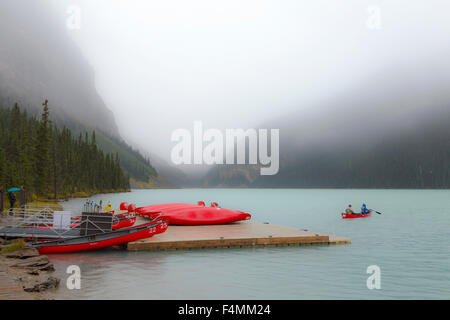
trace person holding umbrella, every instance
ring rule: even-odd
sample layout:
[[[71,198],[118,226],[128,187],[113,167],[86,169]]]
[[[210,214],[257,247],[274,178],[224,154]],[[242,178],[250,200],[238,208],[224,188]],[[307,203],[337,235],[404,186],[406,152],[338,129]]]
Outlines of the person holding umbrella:
[[[16,191],[20,191],[20,188],[11,188],[9,189],[8,190],[8,198],[10,203],[10,207],[9,212],[12,212],[13,209],[16,201],[17,200],[15,195],[14,192]]]

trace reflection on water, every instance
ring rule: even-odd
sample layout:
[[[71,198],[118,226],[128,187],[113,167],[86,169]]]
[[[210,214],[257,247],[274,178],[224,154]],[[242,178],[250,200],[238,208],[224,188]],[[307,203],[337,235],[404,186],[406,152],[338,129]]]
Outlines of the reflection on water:
[[[449,191],[363,190],[191,190],[148,190],[94,197],[98,199],[109,200],[117,207],[121,201],[134,202],[140,205],[169,202],[217,201],[224,207],[251,212],[255,220],[285,225],[296,228],[341,235],[352,238],[352,245],[250,248],[236,249],[208,249],[156,252],[131,252],[108,249],[102,251],[50,256],[55,265],[57,274],[63,281],[54,297],[66,299],[308,299],[450,299],[449,247],[448,242],[450,234],[450,204]],[[341,220],[338,213],[350,203],[357,207],[364,201],[373,208],[384,213],[365,219]],[[380,266],[382,274],[382,290],[368,290],[366,286],[366,268],[373,264]],[[65,286],[66,268],[73,263],[81,267],[81,290],[68,290]],[[70,201],[69,206],[76,207],[82,204],[83,199]]]

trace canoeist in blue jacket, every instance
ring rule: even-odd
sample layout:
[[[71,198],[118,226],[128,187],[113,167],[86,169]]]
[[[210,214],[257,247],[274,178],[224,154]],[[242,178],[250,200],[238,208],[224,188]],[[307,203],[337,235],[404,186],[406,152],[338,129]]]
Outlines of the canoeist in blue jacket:
[[[361,208],[361,214],[364,214],[362,215],[369,213],[370,211],[371,210],[367,209],[366,204],[363,204]]]

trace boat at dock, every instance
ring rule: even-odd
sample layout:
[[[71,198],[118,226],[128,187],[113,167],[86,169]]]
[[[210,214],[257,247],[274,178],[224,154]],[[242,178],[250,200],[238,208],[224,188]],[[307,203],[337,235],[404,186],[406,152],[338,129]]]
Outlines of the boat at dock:
[[[126,204],[125,210],[111,210],[107,211],[103,210],[98,206],[88,205],[86,204],[80,216],[73,217],[72,212],[66,211],[55,211],[47,207],[29,207],[17,208],[0,214],[0,236],[7,237],[20,237],[32,241],[37,242],[56,240],[60,241],[68,239],[73,239],[88,235],[103,234],[134,227],[136,220],[135,205],[130,205]],[[159,219],[154,219],[150,222],[156,222]]]
[[[123,210],[117,213],[113,211],[110,212],[112,216],[113,220],[112,226],[112,230],[117,230],[130,227],[134,225],[136,221],[136,216],[135,212],[128,212]],[[54,227],[52,223],[44,223],[39,224],[35,224],[25,225],[24,227],[32,228],[45,229],[53,229]],[[70,229],[75,229],[80,227],[81,221],[81,215],[76,217],[71,217]]]
[[[136,209],[137,214],[143,217],[152,219],[161,218],[170,224],[175,225],[184,225],[188,226],[203,225],[215,225],[232,223],[251,219],[251,214],[235,210],[231,210],[219,207],[218,203],[212,203],[210,207],[205,207],[204,202],[200,202],[196,205],[192,204],[175,203],[169,204],[153,205],[145,207],[141,207]]]
[[[112,230],[119,230],[125,228],[131,227],[135,224],[136,220],[136,215],[133,213],[126,213],[122,214],[117,214],[113,216],[113,219]]]
[[[53,241],[37,242],[30,244],[29,246],[37,249],[40,254],[44,254],[67,253],[94,250],[125,244],[129,242],[135,241],[148,238],[166,231],[168,226],[167,222],[161,220],[149,222],[149,223],[137,226],[104,233],[99,233],[72,238]]]

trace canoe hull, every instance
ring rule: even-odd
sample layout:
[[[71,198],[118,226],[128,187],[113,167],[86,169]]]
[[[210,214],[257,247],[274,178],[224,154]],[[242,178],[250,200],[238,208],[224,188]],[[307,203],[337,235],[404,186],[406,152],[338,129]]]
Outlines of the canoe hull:
[[[343,219],[347,219],[360,218],[365,218],[371,216],[372,212],[371,210],[369,213],[363,215],[361,214],[349,214],[343,213],[341,214]]]
[[[151,237],[157,234],[164,233],[167,229],[168,225],[164,220],[156,223],[154,222],[128,229],[124,229],[107,233],[81,237],[65,240],[55,241],[33,244],[32,246],[36,248],[40,254],[46,254],[67,253],[84,251],[95,250],[127,243]]]
[[[161,214],[161,218],[168,221],[171,225],[215,225],[226,224],[251,219],[251,215],[243,212],[218,208],[204,207],[206,208],[197,208],[193,209],[191,208],[174,211]]]
[[[197,205],[176,203],[176,204],[157,205],[139,208],[136,210],[140,215],[152,219],[160,218],[173,225],[187,225],[191,226],[196,225],[214,225],[223,224],[252,219],[250,214],[239,211],[216,207],[206,207]]]
[[[195,208],[200,207],[200,206],[192,204],[180,203],[169,203],[170,204],[149,205],[151,206],[141,207],[136,209],[136,213],[142,216],[148,216],[152,214],[156,214],[161,212],[170,210],[179,209],[190,207]]]
[[[136,221],[136,216],[133,214],[125,214],[121,215],[118,215],[117,219],[115,222],[113,219],[112,230],[117,230],[125,228],[128,228],[134,225]]]

